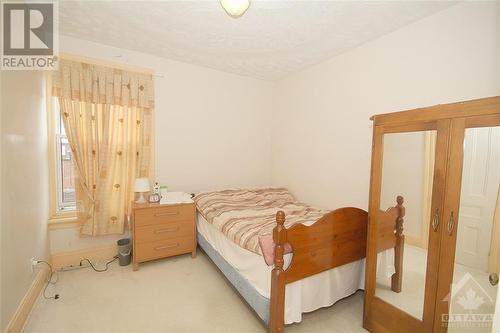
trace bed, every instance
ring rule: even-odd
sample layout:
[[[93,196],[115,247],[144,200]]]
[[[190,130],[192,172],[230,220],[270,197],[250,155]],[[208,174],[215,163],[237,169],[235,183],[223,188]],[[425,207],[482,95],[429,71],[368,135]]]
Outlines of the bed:
[[[333,211],[323,211],[299,202],[285,188],[258,188],[254,189],[230,189],[196,194],[194,199],[198,207],[197,236],[199,245],[257,314],[267,325],[270,332],[280,332],[284,330],[284,325],[301,321],[302,314],[330,305],[364,287],[364,259],[366,250],[367,212],[361,209],[349,207],[340,208]],[[402,262],[402,248],[404,241],[402,226],[404,212],[401,199],[397,206],[387,211],[386,223],[380,230],[383,241],[378,250],[392,260],[392,291],[399,292],[401,288]],[[272,242],[271,257],[264,243]]]

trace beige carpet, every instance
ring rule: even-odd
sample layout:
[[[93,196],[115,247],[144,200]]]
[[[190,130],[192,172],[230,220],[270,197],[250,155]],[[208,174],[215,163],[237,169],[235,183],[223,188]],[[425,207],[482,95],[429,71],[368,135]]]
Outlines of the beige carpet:
[[[46,300],[41,297],[36,304],[24,332],[265,332],[266,328],[203,252],[199,250],[197,259],[191,259],[190,255],[185,255],[142,265],[138,272],[132,272],[131,266],[121,267],[116,263],[111,264],[108,272],[98,273],[88,268],[59,273],[59,280],[54,289],[60,296],[59,300]],[[331,307],[322,309],[304,315],[302,323],[286,326],[286,332],[366,332],[362,327],[363,292],[359,291],[354,295],[340,301]],[[48,294],[54,294],[53,288],[49,287]]]

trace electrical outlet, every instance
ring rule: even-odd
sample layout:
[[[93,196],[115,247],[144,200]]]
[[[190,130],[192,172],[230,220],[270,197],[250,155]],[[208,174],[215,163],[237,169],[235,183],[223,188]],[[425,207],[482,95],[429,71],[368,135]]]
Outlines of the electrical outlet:
[[[31,271],[33,275],[34,273],[34,271],[37,264],[38,264],[38,260],[35,259],[35,257],[32,257],[30,261]]]

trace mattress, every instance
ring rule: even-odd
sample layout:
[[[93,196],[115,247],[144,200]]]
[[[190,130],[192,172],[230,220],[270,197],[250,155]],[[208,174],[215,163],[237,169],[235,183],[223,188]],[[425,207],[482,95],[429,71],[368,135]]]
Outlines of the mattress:
[[[364,287],[364,266],[365,258],[306,278],[286,285],[285,298],[285,325],[302,321],[302,313],[313,311],[322,307],[330,306],[339,300],[352,294]],[[269,299],[271,282],[271,271],[273,267],[265,264],[263,257],[241,247],[225,237],[223,233],[218,230],[198,214],[197,219],[197,225],[198,231],[211,246],[262,296]],[[289,265],[292,256],[288,253],[285,257],[285,268]]]

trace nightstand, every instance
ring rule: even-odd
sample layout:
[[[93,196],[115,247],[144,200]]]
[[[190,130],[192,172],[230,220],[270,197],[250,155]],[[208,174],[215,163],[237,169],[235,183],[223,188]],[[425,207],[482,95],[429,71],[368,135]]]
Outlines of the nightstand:
[[[133,271],[138,270],[139,264],[148,261],[187,253],[191,253],[193,259],[196,255],[196,225],[195,221],[196,207],[194,203],[167,204],[149,203],[140,204],[134,203],[133,214]]]

